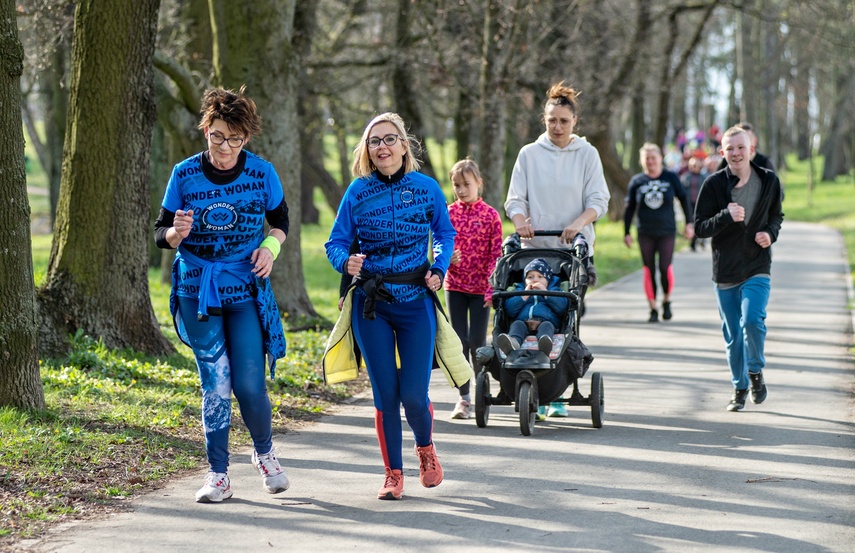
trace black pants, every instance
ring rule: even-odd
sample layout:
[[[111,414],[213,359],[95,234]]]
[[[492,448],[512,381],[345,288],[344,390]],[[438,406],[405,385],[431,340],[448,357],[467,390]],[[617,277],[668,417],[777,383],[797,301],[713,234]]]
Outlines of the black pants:
[[[464,355],[471,365],[474,361],[476,350],[486,344],[486,337],[490,311],[490,306],[484,307],[484,296],[480,294],[470,294],[454,291],[446,291],[446,304],[452,326],[461,341]],[[460,395],[465,395],[469,393],[469,381],[459,388]]]

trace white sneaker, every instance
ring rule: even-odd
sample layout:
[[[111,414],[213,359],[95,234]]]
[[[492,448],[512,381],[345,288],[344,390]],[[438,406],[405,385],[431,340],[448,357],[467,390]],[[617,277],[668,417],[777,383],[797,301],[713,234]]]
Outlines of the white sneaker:
[[[254,449],[252,456],[252,463],[261,475],[263,482],[263,486],[268,493],[273,494],[285,491],[290,487],[290,482],[275,455],[273,449],[266,454],[259,455]]]
[[[460,398],[454,408],[451,415],[451,419],[469,419],[471,416],[471,403],[463,398]]]
[[[195,496],[196,502],[204,503],[221,502],[232,497],[233,493],[230,487],[230,481],[227,473],[207,472],[204,486],[197,491]]]

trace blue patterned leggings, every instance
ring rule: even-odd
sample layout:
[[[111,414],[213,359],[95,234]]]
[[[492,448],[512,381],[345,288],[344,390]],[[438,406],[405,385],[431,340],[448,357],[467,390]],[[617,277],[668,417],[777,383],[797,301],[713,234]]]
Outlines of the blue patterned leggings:
[[[202,405],[202,417],[205,434],[207,455],[211,472],[226,472],[229,464],[228,440],[231,417],[231,396],[233,391],[238,403],[243,420],[251,435],[257,453],[264,454],[272,449],[272,418],[271,407],[265,384],[266,371],[260,321],[254,300],[222,306],[222,316],[212,316],[205,322],[197,321],[198,300],[179,296],[179,309],[196,359],[203,394]]]

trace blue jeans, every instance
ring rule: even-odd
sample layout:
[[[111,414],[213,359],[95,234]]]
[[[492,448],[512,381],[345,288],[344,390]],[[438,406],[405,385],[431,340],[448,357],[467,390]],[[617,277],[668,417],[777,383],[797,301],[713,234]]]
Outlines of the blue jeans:
[[[373,390],[375,412],[375,425],[385,467],[401,470],[403,466],[402,449],[403,445],[403,426],[400,413],[401,405],[418,446],[426,446],[432,443],[433,410],[428,393],[434,355],[436,330],[436,314],[433,300],[429,298],[400,303],[376,302],[376,320],[367,320],[363,316],[364,295],[354,294],[352,326],[356,340],[363,354]],[[400,370],[396,358],[396,351],[400,361]]]
[[[261,325],[256,304],[253,300],[222,306],[222,316],[212,316],[205,322],[197,321],[198,300],[179,296],[179,308],[196,360],[202,388],[202,417],[205,434],[207,458],[212,472],[226,472],[229,464],[228,442],[232,408],[231,397],[233,391],[238,403],[242,417],[251,435],[256,452],[263,455],[272,449],[272,411],[265,383],[266,371]]]
[[[734,388],[738,390],[747,390],[750,384],[748,374],[756,374],[762,372],[765,364],[764,349],[766,330],[765,322],[767,306],[770,294],[770,278],[765,276],[755,276],[736,286],[726,289],[715,288],[722,325],[722,330],[726,347],[726,354]]]

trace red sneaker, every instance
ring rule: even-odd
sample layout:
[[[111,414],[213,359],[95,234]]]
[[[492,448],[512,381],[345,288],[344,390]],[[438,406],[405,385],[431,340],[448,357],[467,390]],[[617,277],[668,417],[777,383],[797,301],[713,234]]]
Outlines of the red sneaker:
[[[431,488],[439,485],[443,479],[443,471],[437,456],[434,444],[422,447],[416,446],[416,453],[419,459],[420,467],[420,479],[421,483],[424,487]]]
[[[402,498],[403,488],[403,482],[404,478],[401,470],[394,469],[394,470],[387,467],[385,470],[385,482],[378,492],[378,499],[385,500],[394,500]]]

